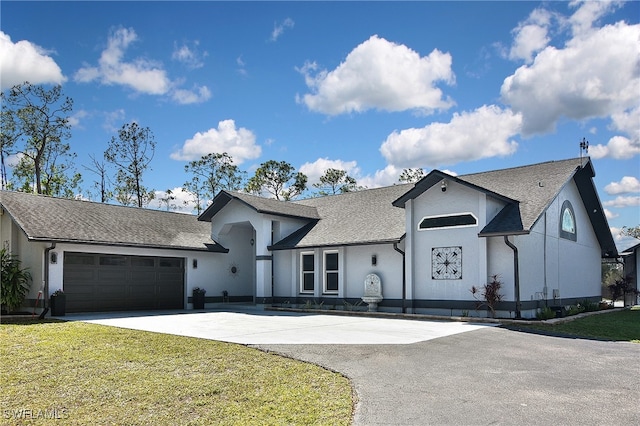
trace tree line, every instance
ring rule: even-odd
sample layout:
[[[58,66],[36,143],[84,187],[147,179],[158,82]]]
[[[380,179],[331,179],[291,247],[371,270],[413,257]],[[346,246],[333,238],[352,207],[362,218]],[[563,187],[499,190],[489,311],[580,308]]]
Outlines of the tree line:
[[[81,195],[104,203],[114,201],[123,205],[142,207],[147,206],[155,197],[156,191],[144,185],[144,177],[149,170],[155,153],[156,143],[152,130],[135,122],[125,123],[109,141],[105,150],[100,156],[89,155],[89,163],[82,166],[85,176],[76,168],[77,156],[67,141],[71,139],[73,100],[63,94],[61,85],[56,85],[50,89],[24,82],[0,94],[2,103],[0,139],[0,189],[29,192],[58,197],[74,198]],[[270,160],[262,163],[251,177],[237,166],[229,154],[225,152],[207,154],[183,166],[188,178],[182,185],[183,189],[193,197],[192,201],[199,214],[220,190],[244,191],[248,193],[268,195],[279,200],[292,200],[309,190],[308,177],[285,161]],[[331,195],[365,189],[344,170],[328,168],[313,186],[312,196]],[[406,169],[399,181],[416,181],[423,175],[422,169]],[[158,202],[170,208],[176,197],[170,189]],[[82,185],[87,174],[90,178],[89,187],[83,190]]]

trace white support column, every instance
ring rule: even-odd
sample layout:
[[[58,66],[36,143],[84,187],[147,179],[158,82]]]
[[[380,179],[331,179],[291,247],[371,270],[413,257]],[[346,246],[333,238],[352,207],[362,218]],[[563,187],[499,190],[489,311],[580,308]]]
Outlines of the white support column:
[[[268,246],[271,245],[271,221],[264,218],[254,225],[255,233],[255,237],[256,275],[256,304],[264,304],[266,299],[272,298],[272,288],[271,284],[272,276],[272,253],[268,250]]]

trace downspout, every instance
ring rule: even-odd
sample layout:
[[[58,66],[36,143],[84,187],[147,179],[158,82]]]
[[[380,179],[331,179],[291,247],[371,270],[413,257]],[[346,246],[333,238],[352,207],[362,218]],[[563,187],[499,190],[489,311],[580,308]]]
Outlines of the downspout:
[[[275,301],[274,288],[275,288],[274,281],[275,274],[274,267],[274,260],[275,254],[274,250],[270,250],[271,254],[271,305],[272,307]],[[274,222],[272,219],[271,224],[271,238],[270,247],[272,247],[274,243]]]
[[[44,267],[43,288],[44,286],[43,293],[43,308],[45,309],[44,314],[48,310],[49,292],[49,254],[51,250],[55,249],[56,245],[56,242],[51,242],[51,246],[44,249]]]
[[[402,313],[406,313],[406,271],[405,256],[405,252],[399,249],[398,247],[398,243],[394,241],[393,246],[394,250],[401,254],[402,256],[402,266],[403,264],[402,273]]]
[[[510,242],[506,234],[504,237],[505,244],[513,250],[514,254],[514,287],[516,302],[516,309],[515,313],[516,315],[516,319],[521,319],[521,306],[520,293],[518,257],[518,249],[514,244]]]

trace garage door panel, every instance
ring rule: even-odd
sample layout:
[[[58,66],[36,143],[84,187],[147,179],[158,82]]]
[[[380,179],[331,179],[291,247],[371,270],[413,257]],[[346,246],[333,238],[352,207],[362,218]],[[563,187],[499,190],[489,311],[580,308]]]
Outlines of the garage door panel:
[[[96,279],[95,275],[94,270],[88,269],[79,269],[77,270],[71,270],[64,274],[65,282],[91,282]]]
[[[109,269],[105,270],[99,269],[97,278],[100,281],[110,282],[115,281],[125,281],[127,278],[127,272],[129,271],[123,270],[111,270]]]
[[[64,266],[64,288],[67,295],[67,311],[72,312],[165,309],[178,309],[184,307],[184,260],[180,258],[169,258],[145,256],[129,256],[66,252]]]
[[[156,281],[156,273],[153,269],[149,271],[132,271],[131,278],[134,282],[150,282],[155,283]]]

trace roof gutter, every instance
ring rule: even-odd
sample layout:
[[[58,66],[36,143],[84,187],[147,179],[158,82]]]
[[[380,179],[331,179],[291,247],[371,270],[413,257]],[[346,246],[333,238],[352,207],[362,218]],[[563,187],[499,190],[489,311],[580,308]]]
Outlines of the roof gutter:
[[[510,242],[507,235],[504,235],[504,240],[506,245],[512,249],[514,253],[514,289],[516,301],[516,309],[515,313],[516,315],[516,319],[521,319],[521,304],[520,295],[519,272],[518,249],[514,244]]]

